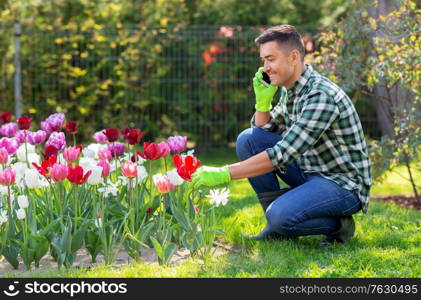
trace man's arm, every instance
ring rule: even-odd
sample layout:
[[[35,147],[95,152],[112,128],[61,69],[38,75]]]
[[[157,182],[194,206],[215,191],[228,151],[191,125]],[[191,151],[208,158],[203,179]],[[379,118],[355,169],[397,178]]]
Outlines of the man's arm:
[[[274,167],[271,161],[267,152],[264,151],[260,153],[249,158],[245,160],[228,166],[232,180],[247,178],[258,176],[273,171]]]
[[[264,125],[268,123],[271,117],[270,114],[270,112],[264,112],[256,111],[255,116],[254,122],[255,126],[259,127]]]

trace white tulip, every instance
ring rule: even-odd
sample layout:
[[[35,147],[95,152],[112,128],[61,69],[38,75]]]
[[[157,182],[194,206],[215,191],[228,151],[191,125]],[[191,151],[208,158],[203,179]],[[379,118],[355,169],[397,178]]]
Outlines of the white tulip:
[[[25,218],[26,216],[25,210],[21,208],[16,211],[17,218],[21,220]]]
[[[29,156],[30,153],[35,153],[35,147],[32,145],[28,143],[26,143],[27,150],[26,148],[25,150],[25,143],[24,143],[20,145],[16,153],[16,155],[19,161],[26,161],[26,150]]]
[[[5,210],[1,210],[0,213],[0,227],[4,222],[5,224],[8,220],[7,216],[7,212]]]
[[[8,195],[8,188],[9,187],[0,185],[0,196],[1,194],[4,195]]]
[[[92,169],[97,165],[97,161],[92,158],[88,157],[81,157],[79,161],[79,165],[83,168],[84,172],[86,172],[90,170],[94,170]]]
[[[22,162],[18,162],[12,165],[11,166],[12,170],[15,171],[16,175],[16,181],[20,181],[24,176],[25,172],[28,168],[26,163]]]
[[[88,184],[93,185],[99,184],[103,183],[103,178],[101,177],[102,171],[102,167],[97,165],[92,168],[92,172],[90,176],[89,176],[87,180]]]
[[[18,203],[20,208],[24,209],[28,207],[29,205],[28,197],[25,195],[20,195],[17,197],[17,201]]]
[[[143,166],[138,166],[137,181],[139,183],[141,183],[148,175],[148,174],[145,167]]]
[[[30,189],[40,188],[41,187],[40,176],[39,172],[37,170],[33,169],[28,169],[26,170],[25,171],[24,178],[26,186]]]
[[[176,185],[176,186],[181,185],[184,181],[184,179],[179,176],[176,169],[173,169],[167,172],[167,176],[169,177],[171,184]]]
[[[40,165],[40,156],[38,154],[34,153],[29,153],[28,155],[28,159],[30,167],[31,168],[35,168],[32,163],[37,163],[35,164]]]
[[[89,145],[82,150],[84,157],[88,157],[94,159],[94,158],[98,158],[98,153],[100,149],[104,147],[104,145],[98,143],[94,143]]]

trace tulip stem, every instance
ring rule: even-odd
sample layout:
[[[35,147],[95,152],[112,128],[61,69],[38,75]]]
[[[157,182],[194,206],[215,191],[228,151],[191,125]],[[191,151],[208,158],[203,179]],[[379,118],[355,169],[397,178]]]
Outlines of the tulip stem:
[[[164,162],[166,174],[168,171],[167,166],[166,157],[164,157]]]
[[[76,137],[74,133],[73,135],[73,143],[75,147],[76,145]]]
[[[117,175],[117,170],[118,172],[117,167],[118,169],[117,159],[116,148],[115,143],[111,144],[113,145],[113,149],[115,162],[115,181],[116,183],[118,178]]]
[[[25,156],[28,169],[30,167],[28,159],[27,143],[27,133],[25,129],[24,133],[24,137],[25,149]]]
[[[150,184],[150,188],[149,192],[152,198],[152,179],[153,181],[152,176],[152,168],[151,159],[149,162],[149,168]]]
[[[14,225],[12,213],[12,205],[11,198],[10,187],[9,185],[7,186],[8,192],[8,200],[9,212],[8,210],[10,223],[9,229],[9,233],[12,234],[8,236],[14,236],[15,231],[14,230]]]

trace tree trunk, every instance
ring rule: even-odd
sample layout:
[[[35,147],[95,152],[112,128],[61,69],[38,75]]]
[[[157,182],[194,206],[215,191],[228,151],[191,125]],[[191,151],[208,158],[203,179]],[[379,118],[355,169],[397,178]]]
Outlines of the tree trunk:
[[[387,136],[390,138],[395,138],[394,129],[394,114],[391,108],[401,108],[405,107],[408,100],[405,93],[399,83],[390,89],[385,85],[379,82],[374,85],[373,94],[374,92],[373,101],[376,109],[378,124],[381,130],[382,134]],[[395,0],[373,0],[368,12],[369,17],[376,19],[382,15],[386,15],[399,8],[399,1]],[[373,39],[377,37],[386,37],[384,33],[377,29],[372,35]],[[377,2],[377,7],[373,4]],[[387,38],[393,38],[392,36]]]

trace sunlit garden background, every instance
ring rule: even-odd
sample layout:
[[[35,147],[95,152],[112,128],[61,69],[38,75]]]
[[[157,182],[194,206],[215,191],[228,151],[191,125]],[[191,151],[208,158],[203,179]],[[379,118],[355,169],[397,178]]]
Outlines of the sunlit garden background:
[[[419,277],[421,273],[421,189],[420,7],[415,1],[357,0],[294,1],[280,0],[228,1],[166,0],[54,0],[0,1],[0,276],[68,277],[332,277]],[[219,166],[236,162],[235,143],[237,135],[249,126],[254,110],[254,97],[251,80],[261,61],[253,39],[268,26],[291,23],[301,32],[306,51],[305,61],[344,89],[352,99],[361,119],[373,166],[373,184],[369,212],[356,214],[357,233],[349,243],[321,249],[318,243],[321,237],[302,237],[295,241],[273,241],[255,242],[243,239],[241,233],[257,233],[265,226],[265,219],[254,193],[245,179],[214,189],[195,190],[188,182],[199,165]]]

